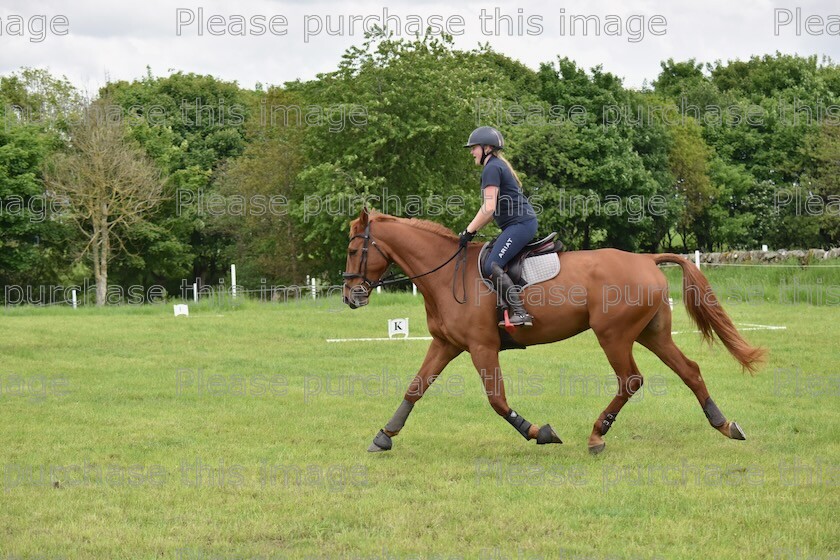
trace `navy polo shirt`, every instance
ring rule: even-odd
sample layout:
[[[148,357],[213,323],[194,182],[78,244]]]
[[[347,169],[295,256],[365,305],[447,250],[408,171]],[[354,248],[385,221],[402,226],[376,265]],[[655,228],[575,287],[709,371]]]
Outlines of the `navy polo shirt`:
[[[499,158],[491,156],[484,166],[481,177],[481,184],[482,192],[487,185],[500,187],[494,218],[497,225],[502,229],[512,224],[526,222],[532,219],[536,219],[536,214],[532,206],[521,190],[509,166]]]

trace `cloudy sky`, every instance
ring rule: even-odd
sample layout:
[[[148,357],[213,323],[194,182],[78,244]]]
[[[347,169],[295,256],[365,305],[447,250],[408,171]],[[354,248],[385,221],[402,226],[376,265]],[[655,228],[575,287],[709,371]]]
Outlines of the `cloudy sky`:
[[[387,16],[392,29],[400,25],[400,34],[409,37],[420,22],[441,26],[454,35],[456,47],[470,49],[486,41],[495,49],[536,69],[540,63],[566,55],[588,69],[596,65],[623,78],[626,86],[638,88],[658,75],[660,60],[695,58],[699,61],[741,59],[777,51],[840,58],[840,5],[835,1],[712,0],[684,2],[658,0],[498,3],[414,1],[370,2],[241,0],[237,2],[178,0],[113,1],[105,0],[3,0],[0,11],[0,73],[7,74],[24,66],[45,67],[91,93],[108,80],[133,79],[144,75],[148,65],[154,75],[165,75],[175,70],[205,74],[236,81],[243,87],[314,78],[317,73],[335,69],[344,50],[363,41],[364,24],[380,23]],[[580,16],[588,16],[586,30]]]

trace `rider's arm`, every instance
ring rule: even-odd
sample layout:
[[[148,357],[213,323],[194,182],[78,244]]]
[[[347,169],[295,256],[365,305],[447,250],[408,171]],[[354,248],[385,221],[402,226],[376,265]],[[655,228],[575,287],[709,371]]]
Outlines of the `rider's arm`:
[[[483,190],[483,202],[476,215],[467,227],[467,231],[475,233],[493,220],[493,215],[495,211],[499,190],[499,186],[488,185]]]

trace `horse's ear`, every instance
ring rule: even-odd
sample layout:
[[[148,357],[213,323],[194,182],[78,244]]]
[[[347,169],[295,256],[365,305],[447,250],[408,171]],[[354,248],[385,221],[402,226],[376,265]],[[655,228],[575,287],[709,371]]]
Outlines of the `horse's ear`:
[[[369,216],[370,212],[366,205],[361,208],[359,219],[359,224],[364,227],[368,224]]]

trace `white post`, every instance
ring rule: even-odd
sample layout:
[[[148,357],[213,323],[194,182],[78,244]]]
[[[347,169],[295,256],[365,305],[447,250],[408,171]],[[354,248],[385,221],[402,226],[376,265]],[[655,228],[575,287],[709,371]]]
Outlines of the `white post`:
[[[237,291],[236,272],[235,264],[231,264],[231,268],[232,290],[232,297],[235,299],[237,295]]]
[[[198,294],[197,283],[194,282],[193,285],[194,302],[198,303]]]
[[[377,286],[376,290],[378,295],[379,294],[381,293],[381,286]]]
[[[317,294],[316,280],[313,276],[313,278],[311,278],[311,288],[312,298],[316,300]]]
[[[695,264],[699,270],[700,267],[700,252],[699,250],[695,250]]]
[[[416,284],[412,284],[412,289],[414,297],[415,296],[417,295],[417,288]]]
[[[74,288],[72,291],[72,308],[75,309],[77,308],[77,298],[76,291]]]
[[[762,246],[762,252],[768,252],[768,245],[764,244]]]

